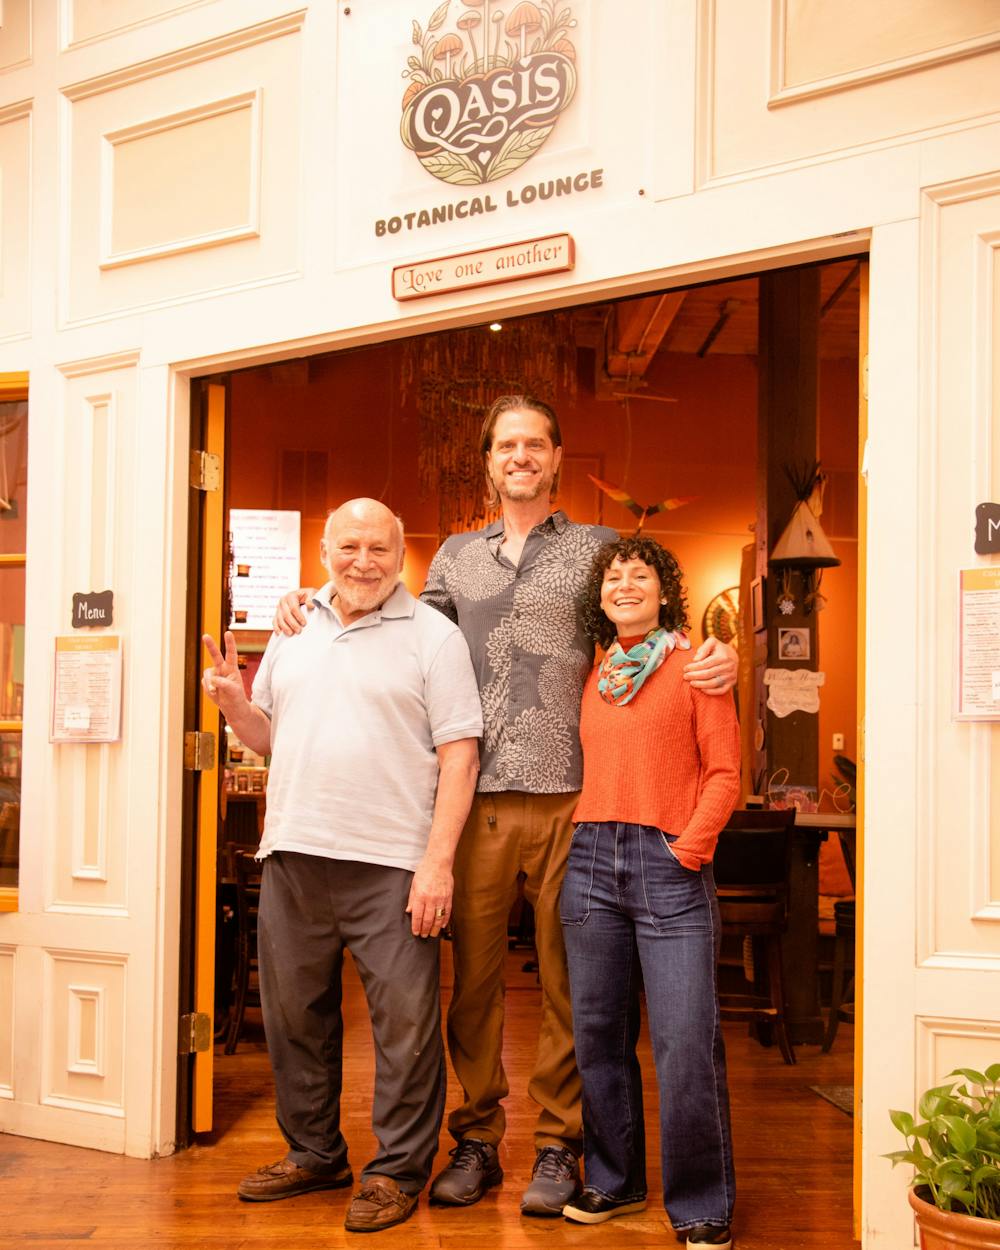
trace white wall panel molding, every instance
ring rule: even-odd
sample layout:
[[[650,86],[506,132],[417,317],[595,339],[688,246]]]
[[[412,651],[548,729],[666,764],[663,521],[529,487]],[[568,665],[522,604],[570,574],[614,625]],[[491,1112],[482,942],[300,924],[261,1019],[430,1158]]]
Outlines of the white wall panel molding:
[[[0,945],[0,1099],[13,1099],[15,1095],[14,1076],[15,995],[16,949],[13,945]]]
[[[302,10],[62,89],[64,182],[59,261],[59,322],[66,328],[119,318],[125,312],[167,307],[301,277],[301,197]]]
[[[71,830],[71,876],[75,881],[92,880],[106,883],[108,878],[107,862],[108,828],[110,820],[110,805],[109,798],[112,743],[77,747],[69,760],[65,751],[62,756],[65,778],[72,795],[72,811],[75,818]]]
[[[61,363],[55,366],[63,376],[68,379],[132,368],[137,365],[140,359],[140,353],[138,349]]]
[[[15,102],[0,108],[0,125],[32,116],[33,100],[28,99]]]
[[[131,692],[134,657],[130,653],[130,577],[136,530],[142,528],[134,495],[138,442],[135,420],[137,377],[135,353],[125,352],[99,360],[79,361],[63,366],[62,432],[60,465],[62,509],[60,546],[62,566],[57,579],[67,611],[74,591],[114,591],[113,632],[123,637],[124,661],[123,692],[126,709]],[[127,908],[129,772],[133,753],[127,718],[123,715],[123,741],[110,744],[63,744],[49,748],[58,782],[54,793],[53,852],[48,858],[46,910],[121,917]],[[70,622],[56,626],[63,633]]]
[[[995,1061],[1000,1050],[1000,1024],[996,1020],[962,1019],[928,1015],[916,1017],[916,1078],[914,1096],[935,1085],[946,1081],[949,1073],[959,1067],[970,1067],[981,1071]]]
[[[32,9],[31,0],[0,0],[0,73],[30,63],[32,54],[31,43]]]
[[[70,984],[68,988],[69,1000],[68,1062],[66,1067],[69,1072],[102,1078],[106,1075],[104,1047],[105,1030],[102,1026],[105,1015],[105,988],[100,985]]]
[[[125,1008],[127,956],[112,958],[92,953],[48,948],[44,953],[41,1077],[41,1103],[48,1105],[124,1118]]]
[[[30,191],[32,162],[32,101],[26,99],[0,109],[0,342],[24,337],[30,329],[31,201]]]
[[[64,50],[96,42],[212,2],[212,0],[60,0],[60,43]]]
[[[21,1136],[120,1154],[125,1152],[126,1120],[120,1116],[94,1114],[94,1107],[82,1110],[59,1104],[42,1105],[17,1100],[0,1105],[3,1132]]]
[[[168,74],[203,62],[217,59],[247,48],[301,31],[308,10],[303,9],[235,31],[219,37],[101,75],[62,87],[61,92],[67,99],[74,102],[129,86],[163,74]]]
[[[102,147],[100,268],[105,269],[259,236],[261,149],[261,93],[259,89],[211,102],[105,134]],[[205,147],[229,157],[232,166],[207,173],[190,156]],[[211,182],[193,195],[200,175]]]
[[[855,22],[849,8],[841,4],[830,10],[843,33],[843,45],[851,65],[813,79],[790,80],[787,70],[789,42],[793,36],[789,20],[789,0],[771,0],[771,107],[843,90],[971,56],[1000,46],[1000,7],[993,3],[994,18],[983,21],[982,14],[989,5],[968,6],[963,22],[962,6],[936,6],[943,20],[951,19],[951,30],[962,37],[948,39],[929,30],[926,23],[928,3],[921,5],[925,12],[914,12],[913,0],[896,0],[895,9],[909,8],[906,14],[894,13],[891,3],[873,7],[865,1],[859,21]],[[872,24],[882,21],[888,26],[901,16],[905,19],[888,38],[899,38],[901,32],[918,37],[919,43],[901,55],[886,54],[888,59],[870,61]],[[812,32],[801,40],[813,51],[822,49],[827,40]],[[863,29],[866,37],[858,38]]]
[[[784,37],[778,28],[787,0],[704,0],[699,5],[699,106],[696,181],[701,186],[760,177],[761,173],[792,169],[954,133],[1000,119],[1000,38],[965,49],[963,39],[938,49],[925,64],[916,51],[914,64],[903,67],[892,57],[876,66],[857,66],[858,81],[836,82],[780,97],[775,108],[771,96],[776,83],[775,63]],[[858,48],[857,32],[867,24],[842,21],[847,49]],[[946,16],[960,7],[936,5]],[[884,63],[891,72],[879,73]]]
[[[971,541],[975,504],[990,497],[997,480],[993,402],[998,367],[996,351],[997,259],[1000,242],[1000,173],[926,188],[922,199],[921,232],[922,383],[920,524],[919,623],[922,664],[918,699],[923,709],[919,747],[917,962],[922,967],[1000,971],[995,924],[1000,918],[1000,830],[997,819],[999,777],[993,767],[995,729],[989,724],[955,721],[958,570],[989,561],[975,555]]]

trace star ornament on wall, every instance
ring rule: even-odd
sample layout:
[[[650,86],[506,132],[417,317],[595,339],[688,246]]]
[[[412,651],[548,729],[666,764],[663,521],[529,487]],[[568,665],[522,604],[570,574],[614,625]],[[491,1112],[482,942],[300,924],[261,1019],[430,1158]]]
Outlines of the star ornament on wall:
[[[604,493],[616,502],[621,503],[639,519],[635,534],[641,533],[646,520],[657,513],[677,509],[695,500],[699,496],[677,497],[669,498],[648,506],[644,506],[638,503],[622,488],[587,474],[588,478]]]

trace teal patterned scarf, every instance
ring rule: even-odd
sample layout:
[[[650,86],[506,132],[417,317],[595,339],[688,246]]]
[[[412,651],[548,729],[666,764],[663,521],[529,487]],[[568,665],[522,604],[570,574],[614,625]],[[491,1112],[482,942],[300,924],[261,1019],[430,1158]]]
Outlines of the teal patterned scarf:
[[[649,632],[644,639],[625,652],[617,639],[611,646],[601,663],[598,678],[598,691],[606,702],[621,706],[631,701],[644,683],[659,667],[674,648],[690,649],[690,641],[679,631],[672,632],[660,627]]]

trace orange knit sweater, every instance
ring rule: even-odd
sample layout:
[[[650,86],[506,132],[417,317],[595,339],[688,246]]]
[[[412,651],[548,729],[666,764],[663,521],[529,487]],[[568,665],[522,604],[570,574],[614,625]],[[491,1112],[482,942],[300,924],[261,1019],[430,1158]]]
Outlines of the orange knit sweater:
[[[683,865],[694,871],[712,859],[718,836],[740,796],[740,735],[732,696],[711,696],[693,689],[681,676],[691,653],[673,650],[629,704],[608,704],[597,691],[598,668],[591,671],[582,698],[580,730],[584,762],[582,791],[573,817],[574,821],[601,821],[646,824],[678,836],[671,848]]]

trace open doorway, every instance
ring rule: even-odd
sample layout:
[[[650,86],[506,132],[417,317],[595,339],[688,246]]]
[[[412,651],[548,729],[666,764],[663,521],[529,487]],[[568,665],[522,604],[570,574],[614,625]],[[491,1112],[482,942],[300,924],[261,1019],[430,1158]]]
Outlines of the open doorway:
[[[346,498],[367,495],[383,499],[404,517],[407,533],[406,585],[417,594],[442,537],[480,522],[481,477],[474,445],[483,410],[495,393],[522,388],[541,392],[559,411],[566,448],[559,505],[574,519],[634,532],[638,521],[621,494],[645,508],[669,500],[671,506],[644,518],[644,531],[673,550],[685,572],[694,642],[710,632],[735,639],[738,614],[754,610],[745,554],[759,514],[759,278],[749,277],[261,366],[232,373],[227,380],[224,531],[234,535],[230,574],[223,591],[226,615],[237,627],[250,681],[267,640],[268,626],[239,601],[247,571],[236,534],[256,513],[291,517],[300,561],[291,584],[321,585],[319,542],[327,511]],[[857,759],[857,489],[860,261],[848,259],[817,266],[819,290],[816,378],[816,456],[826,477],[822,524],[841,564],[823,574],[824,611],[815,617],[825,679],[817,715],[814,800],[821,806],[850,807],[851,763]],[[855,893],[839,837],[822,842],[809,889],[814,942],[807,952],[806,974],[814,979],[815,1011],[796,1022],[797,1067],[786,1066],[762,1029],[750,1038],[744,1025],[728,1025],[738,1170],[770,1176],[783,1162],[760,1143],[759,1124],[785,1115],[830,1145],[822,1160],[826,1197],[849,1211],[853,1026],[842,1023],[830,1053],[821,1055],[834,957],[834,910]],[[266,765],[229,736],[220,766],[219,876],[232,883],[231,855],[256,843],[266,801]],[[248,1088],[267,1101],[266,1051],[252,1000],[227,1056],[221,1034],[216,1047],[216,1086],[223,1131]],[[232,898],[221,901],[216,971],[220,1007],[229,1010],[239,912]],[[752,948],[730,949],[724,977],[755,976]],[[529,1004],[533,988],[524,953],[512,951],[511,979]],[[746,793],[777,794],[792,778],[747,777]],[[507,1047],[534,1046],[530,1010],[524,1011],[524,1035],[508,1035]],[[758,1179],[775,1203],[784,1191]],[[357,996],[346,1008],[365,1011]],[[789,1166],[797,1152],[785,1143]]]

